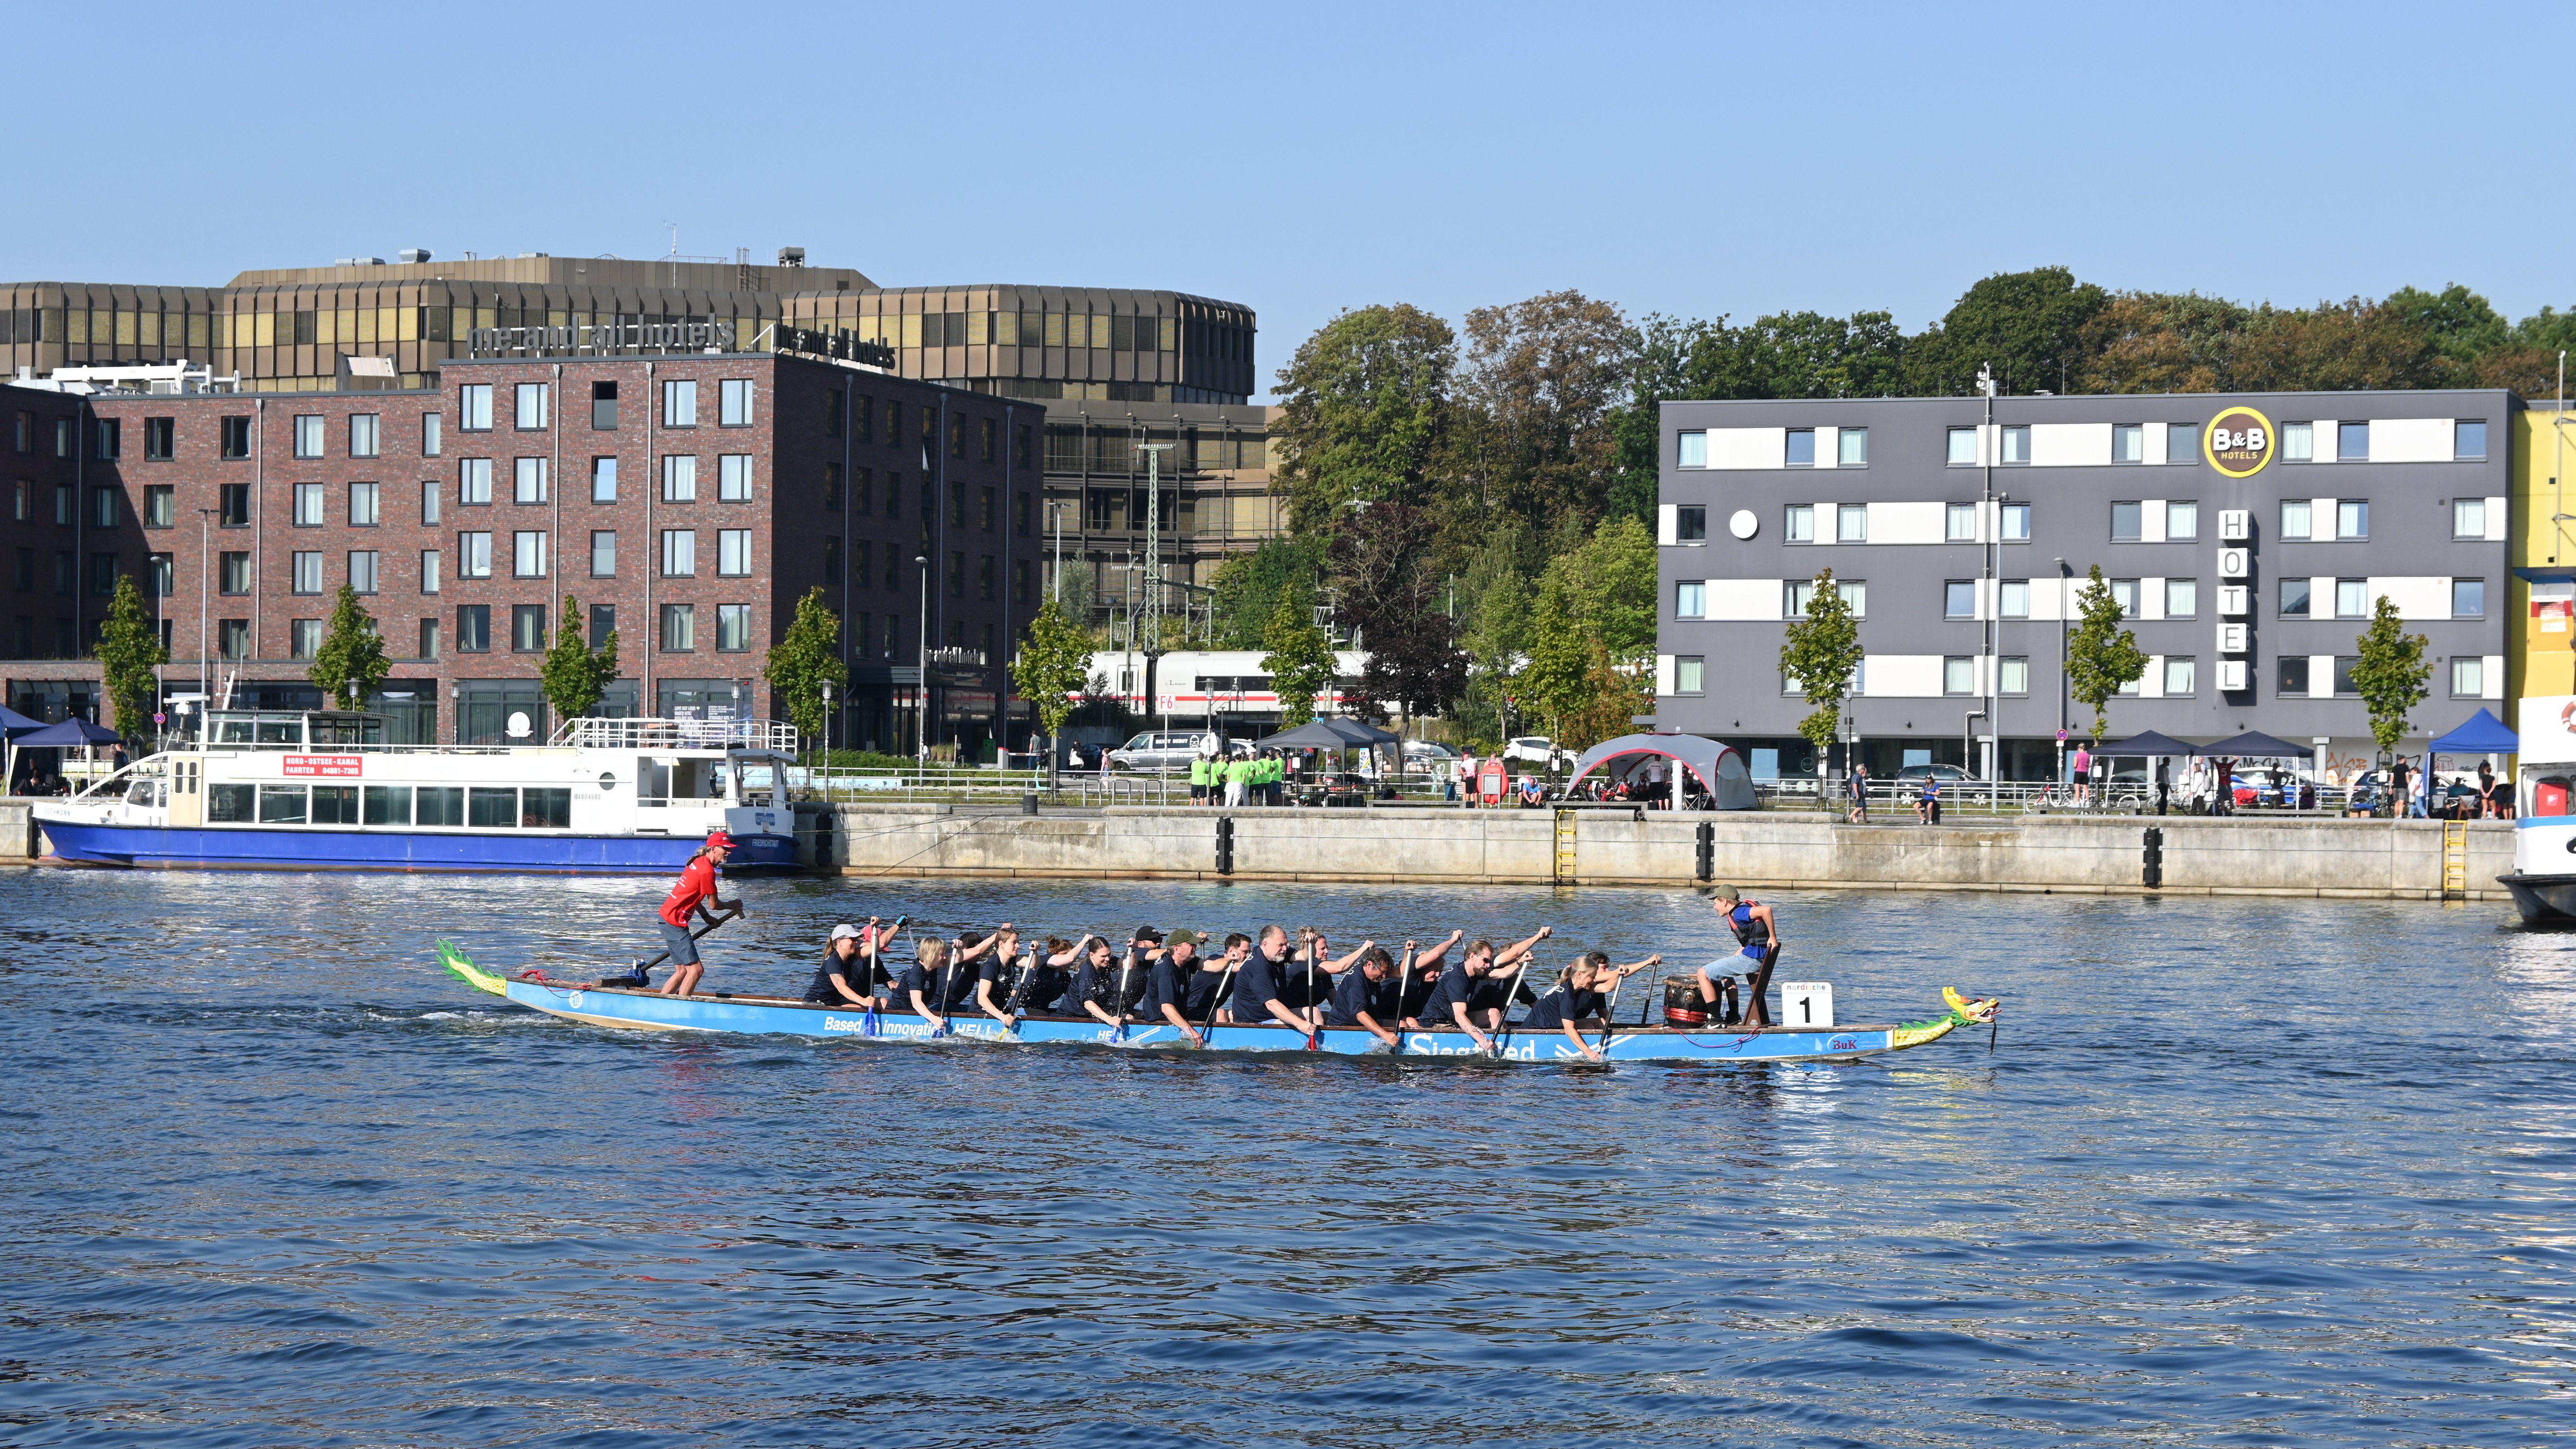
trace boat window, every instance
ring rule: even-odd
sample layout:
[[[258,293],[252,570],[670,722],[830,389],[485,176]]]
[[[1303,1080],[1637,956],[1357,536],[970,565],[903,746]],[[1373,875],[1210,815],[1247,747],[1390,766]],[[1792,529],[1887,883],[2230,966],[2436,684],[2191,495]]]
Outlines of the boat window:
[[[570,829],[570,808],[571,792],[568,787],[530,787],[521,792],[522,805],[519,823],[523,828],[540,829]]]
[[[256,722],[256,745],[264,747],[298,748],[302,746],[302,732],[298,722],[288,721],[261,720]]]
[[[303,786],[263,785],[259,787],[259,822],[263,824],[304,824],[308,818],[307,788]]]
[[[2564,775],[2537,777],[2533,782],[2533,794],[2529,813],[2536,817],[2555,817],[2569,815],[2569,798],[2571,786],[2576,784],[2576,780]]]
[[[247,823],[254,818],[254,786],[250,784],[212,784],[207,789],[207,817],[210,823]]]
[[[359,786],[316,786],[312,788],[311,823],[351,825],[359,823]]]
[[[718,798],[722,792],[716,761],[705,759],[684,759],[673,762],[669,798],[694,800]]]
[[[639,757],[638,767],[637,794],[639,804],[658,807],[667,803],[671,789],[672,768],[670,761],[649,757]]]
[[[416,825],[455,827],[464,825],[464,791],[462,787],[429,787],[417,788]]]
[[[474,828],[514,828],[518,818],[517,790],[509,788],[468,787],[467,825]]]
[[[127,788],[125,794],[125,803],[138,806],[150,806],[155,804],[156,781],[148,779],[136,779]]]
[[[362,823],[366,825],[407,825],[412,823],[412,787],[368,786],[364,788]]]

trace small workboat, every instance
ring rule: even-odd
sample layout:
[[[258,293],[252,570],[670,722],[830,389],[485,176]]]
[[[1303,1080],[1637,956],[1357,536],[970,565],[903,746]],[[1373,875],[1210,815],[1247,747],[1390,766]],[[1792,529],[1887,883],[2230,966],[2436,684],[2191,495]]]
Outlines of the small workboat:
[[[945,1036],[935,1038],[932,1023],[915,1014],[745,994],[703,993],[681,998],[629,987],[558,981],[532,970],[508,979],[482,969],[450,942],[436,947],[442,964],[468,985],[538,1011],[594,1026],[660,1031],[704,1031],[913,1042],[937,1039],[1007,1043],[1083,1044],[1132,1049],[1192,1049],[1187,1037],[1169,1025],[1139,1021],[1119,1030],[1087,1017],[1026,1015],[1013,1032],[991,1018],[952,1013]],[[1972,1001],[1945,987],[1946,1013],[1920,1022],[1826,1028],[1692,1029],[1640,1024],[1612,1027],[1604,1053],[1608,1060],[1644,1062],[1845,1060],[1929,1044],[1962,1027],[1991,1022],[1997,1003],[1992,999]],[[1526,1062],[1581,1061],[1584,1055],[1557,1030],[1503,1032],[1490,1053],[1459,1030],[1404,1032],[1400,1053],[1363,1028],[1327,1027],[1311,1045],[1305,1033],[1280,1024],[1209,1027],[1206,1050],[1286,1052],[1314,1050],[1343,1055],[1494,1058]]]

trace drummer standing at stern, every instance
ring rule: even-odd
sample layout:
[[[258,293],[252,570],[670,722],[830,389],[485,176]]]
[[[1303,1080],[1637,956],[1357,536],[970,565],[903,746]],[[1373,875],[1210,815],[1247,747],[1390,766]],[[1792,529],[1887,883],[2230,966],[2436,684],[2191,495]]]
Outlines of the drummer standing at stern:
[[[719,899],[717,869],[724,863],[735,843],[726,831],[711,832],[703,847],[687,863],[679,880],[659,910],[659,925],[675,972],[660,990],[662,994],[691,995],[703,969],[690,929],[693,914],[705,918],[711,927],[721,918],[716,913],[743,914],[743,904],[739,899],[730,902]]]
[[[1742,1026],[1749,1031],[1774,1025],[1767,1011],[1766,990],[1783,943],[1772,907],[1743,899],[1736,887],[1724,886],[1716,891],[1715,907],[1740,944],[1747,989]],[[1710,966],[1704,966],[1697,972],[1702,998],[1714,1008],[1719,999],[1719,988],[1711,976]]]

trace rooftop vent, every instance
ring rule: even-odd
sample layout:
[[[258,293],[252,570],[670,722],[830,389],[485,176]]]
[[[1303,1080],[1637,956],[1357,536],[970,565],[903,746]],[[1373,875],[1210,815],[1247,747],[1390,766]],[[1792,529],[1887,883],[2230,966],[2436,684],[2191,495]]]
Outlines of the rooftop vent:
[[[380,266],[385,264],[381,257],[343,257],[335,260],[335,266],[352,267],[366,265],[375,265]]]
[[[407,264],[422,264],[431,260],[431,252],[424,248],[407,248],[399,251],[397,255],[400,262]]]
[[[518,259],[540,259],[548,257],[548,253],[537,251],[518,253]]]
[[[778,265],[785,267],[804,267],[806,258],[806,250],[800,246],[781,247],[778,253]]]

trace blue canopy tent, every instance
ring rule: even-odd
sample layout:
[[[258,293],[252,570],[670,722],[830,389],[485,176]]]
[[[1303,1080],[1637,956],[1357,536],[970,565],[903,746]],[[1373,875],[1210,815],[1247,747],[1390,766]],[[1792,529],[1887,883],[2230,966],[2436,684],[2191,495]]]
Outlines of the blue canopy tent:
[[[14,788],[15,748],[20,737],[45,728],[42,722],[0,705],[0,741],[5,741],[5,747],[0,747],[0,793],[5,793]]]
[[[2414,799],[2411,810],[2429,814],[2438,756],[2447,755],[2502,755],[2519,753],[2518,735],[2482,706],[2466,722],[2430,742],[2414,787],[2410,792]]]

